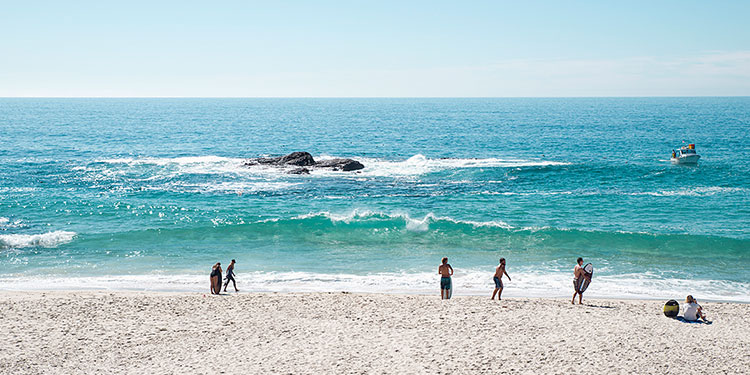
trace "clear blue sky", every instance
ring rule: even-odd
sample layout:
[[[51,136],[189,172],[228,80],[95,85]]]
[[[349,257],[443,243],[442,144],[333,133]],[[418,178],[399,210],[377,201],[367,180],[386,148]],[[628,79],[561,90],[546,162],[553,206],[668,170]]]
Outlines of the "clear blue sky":
[[[473,1],[261,1],[0,1],[0,96],[153,96],[326,97],[481,96],[579,96],[750,95],[750,1]]]

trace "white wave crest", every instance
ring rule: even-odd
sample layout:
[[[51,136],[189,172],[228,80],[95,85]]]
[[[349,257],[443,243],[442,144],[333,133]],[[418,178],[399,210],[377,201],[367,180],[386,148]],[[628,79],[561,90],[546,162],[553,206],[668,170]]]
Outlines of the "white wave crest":
[[[643,192],[631,193],[628,195],[639,195],[662,196],[694,196],[692,197],[711,196],[721,194],[743,193],[749,190],[745,188],[735,187],[724,187],[712,186],[710,187],[697,187],[674,190],[662,190],[654,192]]]
[[[0,193],[19,193],[32,192],[37,190],[37,188],[31,187],[0,187]]]
[[[0,235],[0,248],[14,248],[37,247],[51,248],[63,244],[71,242],[78,233],[67,231],[54,231],[41,234],[12,234]]]
[[[420,232],[429,230],[430,223],[445,221],[457,224],[463,224],[470,225],[474,227],[496,227],[508,229],[514,228],[501,220],[487,221],[482,221],[460,220],[445,216],[438,216],[432,213],[428,213],[422,218],[415,218],[406,213],[397,212],[393,213],[387,213],[368,210],[362,210],[356,209],[348,213],[338,214],[324,211],[296,216],[294,219],[305,219],[315,217],[325,217],[335,223],[337,222],[350,223],[354,221],[363,221],[381,218],[390,219],[401,219],[405,221],[407,230]]]
[[[7,230],[13,228],[20,228],[25,226],[22,220],[15,220],[11,221],[9,218],[5,217],[0,217],[0,230]]]

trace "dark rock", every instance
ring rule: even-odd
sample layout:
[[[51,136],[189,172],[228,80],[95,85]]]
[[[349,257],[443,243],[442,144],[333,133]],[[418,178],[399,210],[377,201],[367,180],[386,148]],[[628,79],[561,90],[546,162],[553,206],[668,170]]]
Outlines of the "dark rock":
[[[329,168],[333,168],[334,170],[351,171],[362,169],[364,168],[364,165],[361,163],[352,159],[336,158],[338,159],[331,159],[317,162],[315,165],[317,167]]]
[[[310,172],[310,170],[306,168],[295,168],[295,169],[288,171],[287,174],[295,174],[299,175],[304,174],[309,174]]]
[[[287,166],[330,168],[334,170],[351,171],[359,170],[364,168],[363,164],[355,160],[342,158],[332,159],[316,162],[310,153],[306,152],[294,152],[284,156],[268,158],[259,158],[249,159],[245,162],[245,166],[262,165]],[[287,172],[291,174],[309,174],[309,169],[305,168],[298,168]]]
[[[311,154],[306,152],[294,152],[288,155],[287,155],[280,158],[280,163],[286,165],[309,166],[315,165],[316,163]]]
[[[251,159],[246,162],[245,165],[275,165],[282,166],[286,165],[307,166],[311,166],[315,165],[315,161],[312,156],[312,155],[307,152],[294,152],[284,156],[269,158],[261,158]]]

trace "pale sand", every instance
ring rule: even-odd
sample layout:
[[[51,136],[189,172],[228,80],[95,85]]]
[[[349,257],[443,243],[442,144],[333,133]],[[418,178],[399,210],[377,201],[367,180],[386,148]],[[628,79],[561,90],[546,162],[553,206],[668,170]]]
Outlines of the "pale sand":
[[[116,292],[0,292],[0,374],[58,373],[62,374],[123,373],[219,373],[236,374],[267,373],[320,374],[343,373],[443,374],[452,373],[583,373],[737,374],[750,372],[750,305],[702,302],[714,324],[685,323],[662,316],[663,301],[590,300],[582,307],[561,299],[510,299],[500,302],[477,296],[441,301],[437,296],[349,294],[246,294],[219,296],[185,293],[179,294]]]

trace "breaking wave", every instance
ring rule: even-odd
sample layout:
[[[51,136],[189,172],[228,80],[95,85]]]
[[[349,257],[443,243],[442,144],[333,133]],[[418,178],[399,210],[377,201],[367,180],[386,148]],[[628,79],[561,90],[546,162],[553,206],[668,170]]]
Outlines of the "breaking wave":
[[[72,241],[77,234],[75,232],[65,231],[54,231],[41,234],[8,234],[0,235],[0,248],[16,248],[35,247],[52,248]]]
[[[336,214],[326,211],[301,215],[295,217],[291,220],[302,220],[320,218],[325,218],[334,223],[340,222],[350,224],[354,222],[376,222],[374,221],[386,222],[403,223],[405,229],[412,231],[427,231],[431,224],[435,224],[446,223],[460,225],[468,225],[474,227],[496,227],[500,228],[511,229],[512,227],[506,223],[500,220],[492,221],[475,221],[459,220],[444,216],[437,216],[432,213],[428,213],[422,218],[415,218],[405,213],[386,213],[367,210],[354,210],[349,213],[341,214]]]
[[[717,257],[711,264],[719,264],[718,260],[743,259],[749,255],[746,250],[750,247],[750,240],[706,235],[625,232],[620,230],[610,231],[547,227],[515,227],[498,218],[491,220],[466,220],[429,213],[421,216],[400,212],[384,212],[365,210],[354,210],[341,213],[323,211],[294,216],[251,219],[238,217],[232,220],[215,219],[186,228],[154,228],[98,235],[89,233],[80,245],[94,248],[105,246],[113,240],[138,246],[172,239],[195,241],[208,246],[229,241],[239,247],[262,247],[280,240],[297,248],[324,252],[343,247],[354,249],[427,249],[459,249],[463,251],[501,250],[555,257],[562,254],[583,252],[593,254],[603,252],[634,256],[695,256],[697,262],[709,253]]]

